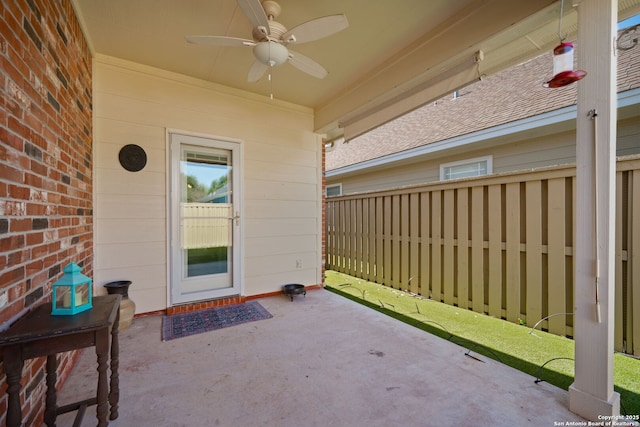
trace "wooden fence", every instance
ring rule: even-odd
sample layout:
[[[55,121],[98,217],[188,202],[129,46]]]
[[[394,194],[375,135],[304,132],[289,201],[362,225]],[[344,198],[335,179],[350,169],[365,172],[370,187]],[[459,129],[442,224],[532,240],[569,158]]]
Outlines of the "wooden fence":
[[[435,183],[399,189],[328,198],[326,205],[326,268],[454,305],[514,322],[523,321],[532,326],[541,319],[554,315],[540,324],[542,328],[558,335],[573,336],[573,307],[573,253],[575,230],[575,166],[563,166],[480,178]],[[640,225],[640,179],[640,156],[619,159],[617,164],[615,284],[616,288],[615,350],[640,356]]]

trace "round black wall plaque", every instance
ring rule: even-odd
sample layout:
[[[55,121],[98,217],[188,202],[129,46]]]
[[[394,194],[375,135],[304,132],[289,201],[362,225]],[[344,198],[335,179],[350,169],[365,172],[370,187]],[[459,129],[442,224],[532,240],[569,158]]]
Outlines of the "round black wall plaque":
[[[147,162],[147,158],[146,153],[143,148],[137,145],[133,144],[128,144],[121,148],[119,152],[119,161],[123,168],[127,170],[132,172],[136,172],[142,170],[145,166]]]

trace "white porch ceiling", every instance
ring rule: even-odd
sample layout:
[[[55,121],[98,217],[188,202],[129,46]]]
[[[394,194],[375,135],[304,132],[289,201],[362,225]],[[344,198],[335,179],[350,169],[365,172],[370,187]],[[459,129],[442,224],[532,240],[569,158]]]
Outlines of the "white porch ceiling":
[[[381,104],[443,73],[450,67],[482,50],[485,54],[478,73],[490,74],[535,56],[557,44],[558,19],[560,2],[555,0],[407,0],[381,1],[349,0],[279,0],[283,12],[276,20],[288,28],[321,16],[344,13],[350,24],[349,28],[327,38],[300,45],[293,49],[321,63],[330,73],[324,80],[315,79],[286,64],[274,69],[272,83],[265,78],[255,83],[247,83],[247,74],[253,61],[251,49],[193,45],[184,41],[186,35],[219,35],[251,39],[251,26],[235,0],[72,0],[94,54],[108,55],[266,96],[273,92],[275,98],[314,109],[316,131],[338,134],[340,122]],[[577,14],[569,1],[565,1],[564,32],[575,38]],[[619,0],[619,14],[622,19],[640,12],[640,0]]]

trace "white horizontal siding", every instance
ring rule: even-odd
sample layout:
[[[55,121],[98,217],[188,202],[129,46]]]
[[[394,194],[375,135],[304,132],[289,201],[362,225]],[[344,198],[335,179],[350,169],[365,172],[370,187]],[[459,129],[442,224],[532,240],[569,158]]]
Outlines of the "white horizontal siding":
[[[243,147],[243,189],[244,215],[242,219],[244,248],[242,294],[249,295],[277,291],[290,276],[305,284],[320,284],[322,263],[320,250],[321,208],[319,200],[321,171],[320,140],[313,132],[312,110],[144,66],[98,55],[94,64],[94,98],[96,259],[95,278],[97,285],[113,280],[131,280],[135,282],[129,292],[139,312],[166,309],[167,279],[166,133],[168,129],[242,141]],[[134,173],[126,171],[118,163],[118,151],[125,144],[138,144],[146,150],[148,161],[144,170]],[[304,257],[302,269],[296,268],[296,261]]]
[[[315,268],[305,268],[293,271],[288,270],[284,271],[268,271],[256,272],[251,274],[247,274],[245,280],[246,286],[256,291],[256,294],[264,294],[273,292],[282,289],[282,285],[291,283],[306,284],[313,283],[317,275]],[[275,288],[272,284],[278,284]]]
[[[245,207],[247,212],[244,218],[249,219],[261,218],[262,219],[273,218],[286,220],[292,218],[311,218],[313,214],[317,211],[317,201],[305,201],[301,202],[293,200],[281,200],[275,203],[270,199],[264,199],[262,200],[255,198],[247,200]]]
[[[101,218],[96,225],[96,238],[103,244],[128,244],[129,242],[148,243],[159,243],[164,244],[166,240],[166,232],[158,233],[158,230],[165,227],[165,218],[125,218],[113,219]]]
[[[95,216],[98,221],[105,218],[140,218],[144,219],[159,218],[166,218],[166,205],[164,197],[149,195],[136,195],[97,193],[96,203]]]
[[[638,153],[638,147],[640,144],[640,117],[637,117],[632,120],[624,121],[618,129],[618,138],[617,155],[620,156],[629,155]]]
[[[127,280],[132,282],[129,291],[132,299],[136,304],[136,312],[141,313],[156,311],[160,307],[166,306],[166,295],[158,292],[157,287],[166,287],[166,273],[164,267],[164,263],[150,264],[142,266],[138,265],[132,266],[119,266],[111,268],[101,268],[99,282],[94,282],[96,295],[102,295],[107,293],[103,285],[112,281]]]
[[[317,185],[293,183],[295,182],[257,180],[246,179],[247,188],[245,195],[247,199],[262,199],[274,201],[315,201],[317,193]]]
[[[312,253],[315,249],[315,242],[310,241],[306,235],[299,235],[297,236],[279,236],[257,237],[251,238],[250,243],[245,249],[245,256],[248,258],[256,258],[268,253],[275,256],[296,254],[301,253]]]
[[[276,182],[283,182],[302,183],[306,184],[317,185],[317,177],[314,170],[309,165],[303,166],[301,162],[294,164],[286,164],[276,168],[273,167],[273,162],[265,159],[245,159],[245,167],[249,172],[245,175],[245,179],[266,180]]]
[[[166,283],[166,273],[162,270],[163,263],[155,265],[151,264],[143,267],[137,266],[122,266],[111,268],[102,268],[102,281],[97,284],[97,291],[101,294],[106,294],[106,290],[102,289],[103,285],[112,281],[127,280],[133,281],[129,291],[139,291],[145,289],[155,289],[158,283]],[[144,302],[140,300],[136,304],[143,304]],[[151,310],[143,310],[146,311],[153,311]]]
[[[244,219],[245,225],[245,230],[247,238],[247,244],[251,244],[252,238],[259,238],[281,236],[288,236],[295,237],[301,235],[310,236],[315,235],[317,224],[315,218],[264,218],[254,219],[249,217]]]
[[[146,171],[142,173],[137,172],[134,179],[134,172],[129,172],[120,167],[120,169],[108,168],[96,168],[101,176],[108,176],[110,179],[96,179],[96,190],[102,194],[119,195],[124,195],[143,196],[148,197],[153,195],[160,196],[164,195],[166,186],[165,181],[165,174],[161,172]]]
[[[396,188],[430,182],[439,180],[439,167],[441,160],[437,159],[435,160],[424,160],[418,163],[404,164],[399,166],[371,172],[363,172],[343,178],[339,177],[332,177],[327,179],[327,184],[341,183],[343,195],[357,192],[374,191],[382,189]],[[447,157],[442,162],[450,161],[451,157]]]
[[[152,242],[136,242],[130,241],[125,244],[121,243],[100,243],[98,249],[96,264],[98,270],[105,268],[109,269],[126,267],[130,268],[142,266],[159,265],[164,265],[166,261],[166,252],[164,243]],[[101,277],[97,281],[103,281]]]
[[[575,163],[575,134],[570,132],[557,135],[552,135],[541,138],[532,139],[512,144],[505,144],[488,151],[493,153],[493,172],[498,173],[519,170],[523,170],[547,166],[571,163]]]

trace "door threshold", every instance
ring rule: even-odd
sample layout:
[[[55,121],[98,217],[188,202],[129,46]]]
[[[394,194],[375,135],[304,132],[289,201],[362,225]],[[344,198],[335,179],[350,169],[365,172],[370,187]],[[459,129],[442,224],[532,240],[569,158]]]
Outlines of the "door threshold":
[[[168,316],[177,314],[190,312],[229,305],[240,304],[246,302],[247,298],[243,296],[238,295],[236,296],[226,297],[218,299],[188,303],[174,306],[166,308],[166,313]]]

